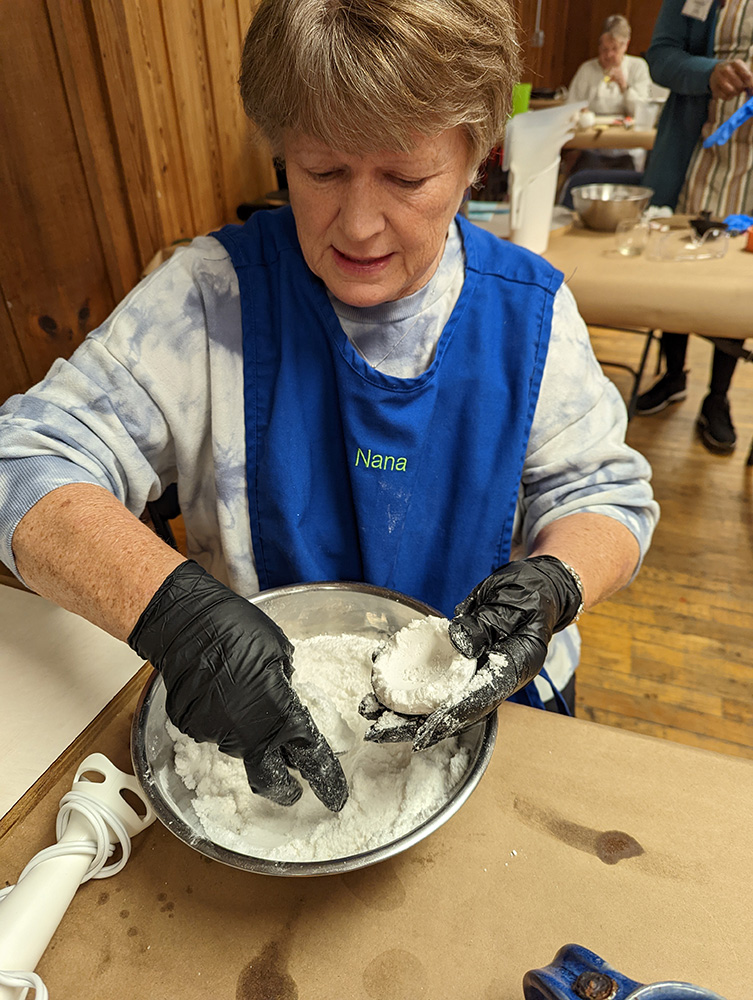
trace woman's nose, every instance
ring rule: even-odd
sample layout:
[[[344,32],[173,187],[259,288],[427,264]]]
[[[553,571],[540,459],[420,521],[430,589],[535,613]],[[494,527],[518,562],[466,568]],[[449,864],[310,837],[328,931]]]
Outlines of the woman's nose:
[[[385,227],[384,207],[378,186],[368,182],[351,181],[342,193],[339,208],[339,220],[341,231],[346,238],[354,243],[363,243],[382,232]]]

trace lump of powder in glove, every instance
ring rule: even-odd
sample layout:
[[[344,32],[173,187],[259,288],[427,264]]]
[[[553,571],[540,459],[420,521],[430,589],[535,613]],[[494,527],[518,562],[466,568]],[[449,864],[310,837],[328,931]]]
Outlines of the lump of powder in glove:
[[[433,617],[414,621],[397,632],[378,648],[374,656],[371,679],[374,692],[380,703],[396,712],[411,715],[430,713],[442,705],[458,701],[475,673],[477,661],[461,654],[452,643],[448,634],[448,619]]]

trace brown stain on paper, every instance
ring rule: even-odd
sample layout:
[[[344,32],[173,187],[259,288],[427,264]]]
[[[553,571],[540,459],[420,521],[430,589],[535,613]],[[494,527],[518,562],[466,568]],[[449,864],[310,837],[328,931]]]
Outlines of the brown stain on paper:
[[[298,1000],[299,994],[297,986],[287,969],[286,950],[275,940],[268,942],[257,956],[242,970],[237,982],[236,991],[236,1000]]]
[[[641,844],[629,834],[618,830],[599,831],[566,819],[552,810],[544,810],[523,799],[516,797],[513,803],[514,809],[525,823],[534,828],[545,832],[573,848],[596,856],[605,864],[614,865],[622,860],[639,856],[645,853]]]
[[[374,1000],[414,1000],[425,991],[427,984],[426,970],[421,962],[414,954],[403,949],[396,948],[385,951],[376,956],[365,968],[363,974],[363,982],[367,995]]]

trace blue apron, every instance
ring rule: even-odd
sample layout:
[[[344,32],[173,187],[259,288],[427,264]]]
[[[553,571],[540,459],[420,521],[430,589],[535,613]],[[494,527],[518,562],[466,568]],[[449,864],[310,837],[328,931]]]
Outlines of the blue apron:
[[[439,341],[430,369],[415,378],[402,379],[375,371],[355,350],[341,327],[322,282],[307,268],[298,241],[291,209],[256,212],[244,226],[230,225],[213,234],[228,250],[238,277],[242,313],[247,481],[253,551],[261,589],[322,580],[364,581],[416,597],[451,617],[455,607],[479,581],[508,560],[522,468],[548,346],[554,297],[563,276],[539,257],[497,239],[458,217],[467,260],[464,287]],[[541,705],[532,682],[520,700]]]

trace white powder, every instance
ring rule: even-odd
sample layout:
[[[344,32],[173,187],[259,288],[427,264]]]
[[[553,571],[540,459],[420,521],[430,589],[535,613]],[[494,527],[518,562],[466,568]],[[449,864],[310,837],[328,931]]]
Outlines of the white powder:
[[[362,741],[369,723],[357,713],[358,704],[370,688],[372,640],[361,636],[321,636],[295,641],[293,683],[327,737],[338,750],[348,750],[339,757],[350,788],[350,798],[340,813],[331,813],[321,804],[305,782],[302,798],[292,807],[278,806],[250,792],[242,762],[219,752],[214,744],[198,744],[167,723],[175,745],[175,769],[188,788],[195,791],[194,808],[209,839],[239,853],[280,861],[318,861],[342,858],[388,844],[438,812],[470,765],[470,750],[460,747],[454,737],[420,753],[412,753],[409,744],[380,745]]]
[[[459,700],[476,672],[477,661],[462,655],[451,642],[448,632],[449,620],[433,617],[414,621],[397,632],[380,647],[372,668],[372,683],[374,692],[381,703],[393,711],[408,714],[428,714],[441,706]]]

